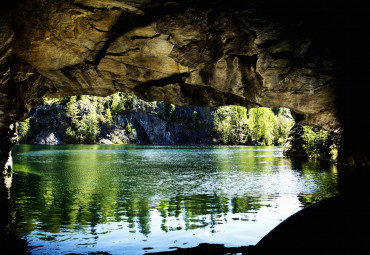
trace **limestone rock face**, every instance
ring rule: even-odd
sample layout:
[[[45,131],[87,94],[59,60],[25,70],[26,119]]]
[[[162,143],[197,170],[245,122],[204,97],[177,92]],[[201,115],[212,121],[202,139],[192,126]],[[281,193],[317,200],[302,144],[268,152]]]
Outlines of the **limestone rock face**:
[[[61,140],[60,138],[56,136],[57,135],[51,132],[52,133],[48,133],[40,134],[35,138],[35,143],[40,144],[53,144],[51,145],[58,144],[62,144]]]
[[[161,100],[180,105],[209,106],[237,104],[249,107],[272,106],[286,107],[306,117],[300,123],[319,126],[332,131],[342,131],[343,125],[338,100],[343,97],[344,85],[347,77],[343,77],[343,71],[354,72],[353,66],[347,66],[345,51],[355,47],[347,47],[348,40],[354,46],[354,41],[344,37],[343,29],[349,27],[344,17],[361,17],[337,3],[310,1],[305,2],[261,0],[200,1],[186,0],[175,1],[155,0],[60,0],[53,1],[33,0],[15,2],[0,18],[0,125],[6,126],[25,117],[31,108],[38,105],[42,96],[57,97],[80,94],[105,96],[118,91],[130,92],[147,101]]]
[[[238,104],[248,106],[281,106],[290,108],[294,111],[306,114],[306,121],[332,130],[340,127],[335,112],[334,92],[332,85],[334,76],[329,72],[334,69],[333,58],[320,56],[312,48],[316,42],[310,33],[314,32],[307,23],[312,21],[282,9],[277,9],[278,14],[263,11],[260,6],[252,1],[246,1],[242,4],[231,2],[222,6],[214,4],[200,5],[192,1],[181,1],[177,3],[162,1],[106,1],[90,0],[45,2],[40,0],[24,2],[16,6],[13,15],[14,28],[13,53],[32,66],[52,83],[53,89],[49,89],[46,95],[53,97],[77,94],[107,95],[117,91],[131,92],[147,100],[160,100],[183,105],[211,105]],[[285,20],[285,14],[300,21]],[[311,9],[311,15],[318,14]]]

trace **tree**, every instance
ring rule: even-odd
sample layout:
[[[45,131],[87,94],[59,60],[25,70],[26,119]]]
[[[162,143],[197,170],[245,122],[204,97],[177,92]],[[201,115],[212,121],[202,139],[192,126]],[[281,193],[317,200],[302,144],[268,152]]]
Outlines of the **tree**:
[[[19,123],[19,124],[18,132],[19,140],[21,143],[25,143],[29,142],[31,134],[30,122],[30,118],[28,118],[22,122]]]
[[[271,145],[273,141],[273,136],[272,132],[273,130],[274,116],[272,110],[268,108],[262,107],[258,108],[254,108],[249,110],[249,114],[248,123],[251,133],[252,139],[259,142],[263,145]]]
[[[108,108],[105,110],[104,117],[106,122],[109,127],[113,124],[113,119],[112,117],[110,108]]]
[[[214,119],[214,126],[213,130],[216,134],[217,135],[216,142],[219,141],[223,143],[223,144],[227,144],[231,142],[232,138],[230,121],[231,117],[229,115],[226,107],[218,107],[214,113],[213,117]]]
[[[66,103],[66,114],[70,119],[71,127],[75,121],[78,117],[78,113],[79,113],[78,109],[76,105],[76,96],[71,96],[68,103]]]
[[[95,107],[91,109],[90,110],[87,116],[85,114],[84,119],[86,123],[87,129],[85,132],[85,142],[88,143],[95,143],[98,135],[100,131],[99,124]]]
[[[120,94],[118,93],[116,93],[112,95],[112,99],[111,108],[112,113],[115,118],[121,114],[125,109],[124,102],[120,96]]]
[[[272,135],[273,133],[273,143],[276,145],[282,145],[286,142],[290,130],[294,124],[294,123],[293,119],[290,119],[281,114],[277,116],[274,116],[274,125]]]
[[[135,134],[136,130],[134,129],[132,129],[130,124],[128,122],[125,129],[126,133],[130,134],[129,135],[129,138],[131,142],[135,142],[134,132]]]
[[[82,114],[81,112],[82,116],[78,116],[79,111],[76,105],[75,99],[71,97],[71,101],[67,105],[66,109],[67,111],[67,115],[72,119],[71,122],[72,125],[66,129],[65,136],[65,140],[70,143],[95,143],[98,135],[100,131],[97,110],[95,105],[89,103],[89,99],[85,97],[81,100],[86,100],[85,104],[86,103],[89,107],[87,113]]]
[[[132,110],[134,107],[135,103],[137,99],[137,97],[135,95],[126,93],[122,93],[123,96],[122,99],[124,106],[124,108],[128,110]]]
[[[218,140],[224,144],[245,143],[248,130],[247,125],[247,111],[245,107],[237,106],[225,106],[223,107],[218,107],[213,115],[214,123],[214,127],[213,131],[217,134],[216,142]]]

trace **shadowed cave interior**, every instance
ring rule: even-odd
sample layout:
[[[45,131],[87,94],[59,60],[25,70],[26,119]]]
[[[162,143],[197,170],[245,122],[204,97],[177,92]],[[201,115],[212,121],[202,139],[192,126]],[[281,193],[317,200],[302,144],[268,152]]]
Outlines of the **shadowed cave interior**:
[[[294,1],[196,1],[186,0],[173,2],[164,0],[142,1],[138,0],[128,1],[73,0],[63,1],[21,0],[3,2],[0,14],[0,161],[4,176],[12,176],[11,150],[17,142],[16,123],[26,118],[31,109],[40,105],[42,97],[59,97],[84,94],[106,96],[118,91],[133,93],[138,97],[148,101],[164,101],[178,105],[196,106],[240,105],[248,107],[287,107],[302,117],[298,123],[317,126],[341,135],[341,148],[339,152],[338,165],[340,196],[326,201],[322,201],[291,217],[254,246],[240,252],[247,254],[270,252],[295,252],[304,245],[306,252],[352,251],[366,247],[369,225],[363,205],[369,201],[367,184],[370,161],[368,146],[370,139],[367,121],[369,102],[366,91],[369,62],[367,52],[369,38],[365,36],[368,23],[368,9],[354,3],[323,1],[298,2]],[[22,248],[18,241],[9,236],[9,225],[12,221],[12,205],[6,185],[2,185],[2,210],[5,216],[1,222],[1,231],[6,244],[12,249]],[[321,240],[329,240],[324,246]]]

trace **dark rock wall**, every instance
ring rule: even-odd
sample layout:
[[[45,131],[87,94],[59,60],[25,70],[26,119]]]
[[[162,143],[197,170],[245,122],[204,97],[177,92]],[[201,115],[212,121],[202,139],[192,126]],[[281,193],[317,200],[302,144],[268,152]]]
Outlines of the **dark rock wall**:
[[[212,128],[192,128],[190,123],[185,123],[186,120],[191,120],[194,109],[189,108],[188,113],[183,120],[173,121],[175,122],[169,122],[161,118],[154,114],[150,114],[143,112],[137,112],[129,115],[132,122],[132,126],[136,131],[141,130],[143,132],[137,134],[137,143],[160,144],[208,144],[212,143],[212,133]],[[199,114],[203,112],[202,110],[198,109]]]

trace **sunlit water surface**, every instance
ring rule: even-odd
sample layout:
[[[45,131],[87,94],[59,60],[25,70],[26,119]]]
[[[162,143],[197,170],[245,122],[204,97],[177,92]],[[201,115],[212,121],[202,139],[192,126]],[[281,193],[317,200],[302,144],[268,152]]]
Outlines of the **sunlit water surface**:
[[[102,251],[114,254],[142,254],[150,252],[167,251],[180,247],[186,248],[196,246],[200,243],[216,243],[231,247],[256,244],[259,240],[283,220],[304,207],[323,199],[337,194],[337,176],[335,166],[304,162],[284,157],[281,147],[178,146],[96,145],[63,145],[51,146],[29,145],[17,145],[13,152],[15,174],[11,191],[11,197],[14,202],[17,215],[17,230],[29,243],[32,254],[52,254],[85,253]]]

